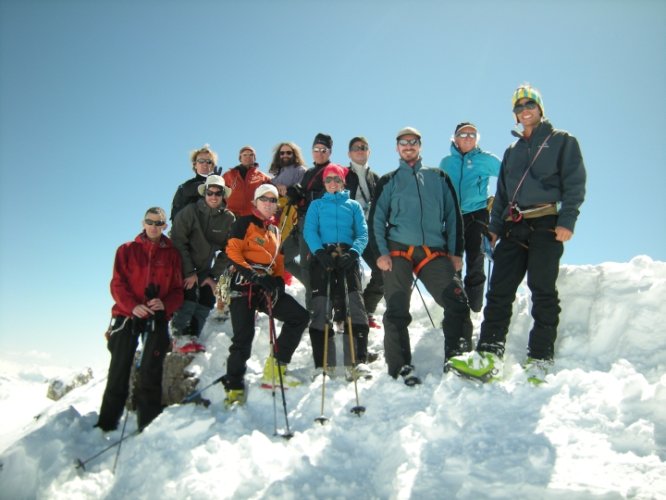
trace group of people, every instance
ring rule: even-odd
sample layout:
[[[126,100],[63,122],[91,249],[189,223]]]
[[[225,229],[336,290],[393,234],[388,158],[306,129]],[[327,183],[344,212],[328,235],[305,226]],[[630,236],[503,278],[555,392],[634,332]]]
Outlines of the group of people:
[[[411,292],[419,279],[439,306],[443,307],[444,369],[486,381],[500,372],[515,293],[525,275],[532,294],[534,325],[530,333],[525,369],[533,382],[542,382],[552,363],[560,308],[556,284],[563,243],[571,238],[585,193],[586,172],[577,140],[565,131],[555,129],[545,117],[542,97],[536,88],[523,84],[511,95],[516,124],[523,126],[501,159],[479,148],[479,130],[470,121],[456,125],[448,154],[437,168],[424,167],[420,153],[423,136],[413,127],[402,128],[395,137],[399,168],[381,177],[369,168],[370,144],[364,136],[353,137],[348,143],[349,166],[331,163],[333,140],[328,134],[317,133],[312,146],[313,167],[307,169],[300,147],[288,141],[276,145],[267,175],[259,170],[254,149],[246,145],[239,150],[239,164],[220,175],[216,153],[207,145],[191,153],[194,177],[179,186],[173,201],[171,239],[163,234],[168,222],[161,208],[150,208],[144,216],[142,233],[117,250],[111,289],[115,304],[107,337],[112,363],[97,426],[107,431],[117,427],[128,392],[129,373],[140,336],[144,341],[136,400],[140,430],[160,413],[161,364],[170,347],[168,327],[170,319],[175,348],[188,352],[205,349],[197,340],[215,300],[213,292],[222,278],[228,285],[229,309],[233,331],[224,382],[227,405],[245,400],[244,378],[253,342],[256,311],[261,311],[282,322],[281,333],[270,341],[272,347],[263,372],[264,383],[298,384],[286,370],[306,328],[309,333],[316,376],[326,376],[337,364],[332,323],[344,319],[343,363],[349,380],[369,376],[368,332],[379,324],[373,313],[384,297],[384,351],[388,374],[410,386],[422,383],[413,364],[409,333]],[[485,279],[483,239],[494,249],[494,266],[490,279],[479,339],[473,347],[471,313],[482,310]],[[302,304],[286,292],[285,286],[294,276],[307,290]],[[361,260],[370,268],[370,281],[363,287]],[[497,176],[496,196],[488,196],[489,180]]]

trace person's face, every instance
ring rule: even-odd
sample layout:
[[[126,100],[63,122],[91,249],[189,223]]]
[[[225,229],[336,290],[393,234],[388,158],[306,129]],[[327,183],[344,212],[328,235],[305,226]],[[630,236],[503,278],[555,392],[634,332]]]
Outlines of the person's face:
[[[268,192],[255,199],[255,206],[257,210],[262,216],[264,219],[268,219],[273,216],[276,212],[278,207],[277,203],[278,199],[273,193]]]
[[[421,146],[420,140],[417,135],[407,134],[399,138],[397,146],[397,151],[401,159],[410,164],[414,163],[419,158]]]
[[[279,156],[279,161],[281,166],[288,166],[294,164],[294,153],[291,147],[284,145],[280,147],[278,154]]]
[[[212,185],[207,187],[204,193],[206,203],[208,207],[213,208],[218,208],[222,205],[224,198],[224,191],[222,187],[216,185]]]
[[[205,176],[209,175],[213,171],[214,165],[212,156],[209,153],[203,152],[198,154],[195,160],[194,165],[197,174]]]
[[[361,141],[355,141],[352,145],[348,154],[350,159],[355,163],[361,165],[365,165],[368,161],[370,150],[368,145]]]
[[[331,150],[325,146],[321,144],[317,144],[313,146],[312,153],[313,159],[316,164],[324,164],[328,162],[331,154]]]
[[[514,112],[518,118],[520,124],[525,128],[531,129],[540,123],[542,117],[540,109],[534,100],[527,98],[522,98],[517,101]]]
[[[458,149],[464,154],[474,149],[477,145],[478,138],[478,134],[476,130],[472,127],[465,126],[458,130],[455,134],[454,141]]]
[[[336,175],[329,174],[325,179],[324,177],[324,182],[325,188],[328,193],[333,193],[342,191],[344,187],[344,180]]]
[[[145,231],[148,238],[152,241],[157,241],[160,239],[163,232],[167,226],[166,222],[157,214],[149,213],[145,215],[143,223],[143,228]]]
[[[242,166],[248,167],[252,166],[255,162],[255,155],[252,151],[248,150],[245,150],[240,153],[240,162]]]

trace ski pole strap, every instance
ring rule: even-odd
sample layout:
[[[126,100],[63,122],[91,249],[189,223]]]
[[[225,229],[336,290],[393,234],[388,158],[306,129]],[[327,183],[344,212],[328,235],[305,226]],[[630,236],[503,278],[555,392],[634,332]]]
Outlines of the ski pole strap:
[[[449,257],[449,255],[445,252],[437,250],[433,251],[427,246],[423,245],[421,246],[426,256],[417,264],[414,263],[413,256],[415,245],[410,245],[406,251],[398,250],[390,251],[389,255],[393,257],[401,257],[406,259],[412,263],[413,269],[413,273],[417,276],[425,265],[436,258],[441,257]]]

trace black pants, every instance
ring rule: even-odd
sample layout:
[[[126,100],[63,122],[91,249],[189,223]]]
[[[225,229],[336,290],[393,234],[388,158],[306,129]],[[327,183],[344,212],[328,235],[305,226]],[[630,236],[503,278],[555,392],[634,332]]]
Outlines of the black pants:
[[[377,266],[376,261],[378,257],[375,252],[373,252],[369,244],[364,251],[362,257],[371,270],[371,277],[363,292],[363,298],[365,309],[368,314],[373,314],[376,310],[377,306],[383,297],[384,292],[382,271]]]
[[[503,354],[517,288],[527,273],[527,283],[532,295],[532,313],[534,324],[529,336],[528,356],[537,359],[552,359],[554,355],[554,347],[559,319],[560,308],[556,282],[559,270],[559,264],[563,251],[563,243],[556,240],[554,230],[557,220],[556,214],[530,219],[525,219],[518,223],[506,222],[505,231],[494,252],[494,263],[477,350],[493,352],[500,356]]]
[[[255,329],[255,311],[267,313],[265,293],[262,288],[255,286],[243,286],[250,295],[232,298],[230,302],[230,312],[233,330],[232,342],[230,347],[224,384],[227,389],[240,389],[244,387],[243,379],[246,372],[246,362],[250,358]],[[291,296],[282,292],[272,309],[274,319],[284,322],[276,343],[276,358],[280,364],[288,364],[301,339],[303,332],[307,326],[309,319],[309,313]],[[270,339],[268,330],[263,341],[268,343]]]
[[[489,217],[488,211],[484,208],[475,212],[463,214],[464,230],[465,252],[465,268],[464,287],[469,300],[470,308],[477,313],[481,310],[483,303],[483,297],[484,285],[486,278],[484,271],[484,255],[482,251],[482,238],[487,228]]]
[[[199,336],[204,327],[207,318],[216,301],[212,288],[208,285],[202,286],[198,284],[184,291],[184,303],[174,315],[172,321],[172,329],[174,335],[184,335],[190,333]],[[188,328],[192,322],[196,323],[196,327],[193,332]],[[199,284],[206,278],[203,276],[199,276]]]
[[[162,410],[161,398],[162,392],[162,374],[163,362],[170,346],[166,319],[161,318],[149,321],[136,318],[116,317],[113,326],[114,332],[108,340],[107,347],[111,353],[111,358],[105,390],[97,426],[106,431],[117,428],[129,391],[130,374],[138,342],[139,335],[144,335],[144,346],[137,371],[139,380],[136,395],[138,426],[141,430],[150,423]]]

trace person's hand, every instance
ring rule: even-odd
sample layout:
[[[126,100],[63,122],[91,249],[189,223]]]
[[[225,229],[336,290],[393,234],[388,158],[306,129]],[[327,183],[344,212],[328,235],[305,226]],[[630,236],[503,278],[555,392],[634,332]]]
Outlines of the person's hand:
[[[279,185],[276,185],[278,192],[280,196],[286,196],[287,192],[287,186],[282,184],[277,184]]]
[[[572,238],[573,234],[574,233],[570,230],[566,228],[561,226],[557,226],[555,229],[555,237],[557,241],[564,242],[568,241]]]
[[[391,271],[392,269],[392,259],[390,255],[383,255],[378,258],[376,262],[379,269],[383,271]]]
[[[332,271],[335,267],[335,263],[333,257],[323,249],[320,249],[315,252],[315,256],[323,268],[327,271]]]
[[[252,278],[252,283],[256,284],[268,292],[273,293],[278,287],[278,279],[268,274],[262,275],[255,273]]]
[[[294,185],[290,186],[286,189],[286,195],[288,198],[290,204],[298,204],[305,197],[303,189],[298,183]]]
[[[462,258],[459,256],[451,256],[451,260],[453,264],[455,271],[460,271],[462,268]]]
[[[186,290],[188,290],[194,287],[198,282],[198,278],[196,274],[193,275],[189,277],[188,277],[183,280],[183,285]]]
[[[149,300],[146,304],[150,310],[154,312],[159,311],[161,311],[165,309],[164,304],[161,299],[157,298],[156,298]]]
[[[210,290],[215,290],[215,289],[217,285],[215,281],[210,277],[208,277],[201,283],[201,287],[206,286],[208,286],[212,289]]]
[[[352,250],[342,254],[338,256],[337,261],[337,266],[339,270],[347,271],[353,268],[358,264],[358,254]]]
[[[147,305],[141,304],[137,304],[133,309],[132,314],[137,317],[143,319],[147,318],[149,316],[153,315],[154,313]]]

